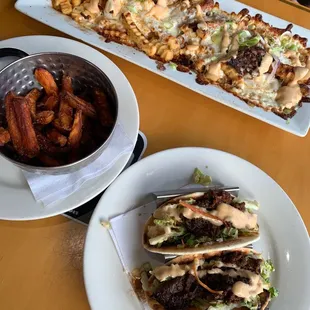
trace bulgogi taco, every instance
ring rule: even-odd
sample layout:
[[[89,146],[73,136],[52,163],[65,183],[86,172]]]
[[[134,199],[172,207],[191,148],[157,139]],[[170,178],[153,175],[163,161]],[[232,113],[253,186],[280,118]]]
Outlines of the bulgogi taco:
[[[228,310],[238,309],[247,310],[262,310],[266,309],[271,299],[277,296],[278,292],[270,283],[270,276],[274,269],[271,260],[264,260],[260,254],[252,250],[243,248],[229,251],[217,251],[207,254],[203,254],[179,256],[165,265],[158,267],[152,270],[150,264],[144,264],[144,267],[140,269],[140,278],[147,302],[152,310],[217,310],[215,309]]]
[[[187,195],[174,198],[158,207],[145,225],[143,237],[143,246],[149,251],[157,253],[166,254],[184,255],[191,253],[204,253],[216,250],[221,250],[244,247],[249,244],[259,240],[259,228],[257,222],[257,215],[252,212],[258,209],[258,203],[250,201],[240,201],[228,192],[221,190],[211,190],[205,193],[198,192]]]

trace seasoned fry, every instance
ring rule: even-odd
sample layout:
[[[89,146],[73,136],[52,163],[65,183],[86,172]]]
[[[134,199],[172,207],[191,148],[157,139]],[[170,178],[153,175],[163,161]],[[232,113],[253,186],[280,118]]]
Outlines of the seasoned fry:
[[[100,123],[101,121],[102,126],[112,126],[114,122],[114,121],[109,104],[106,96],[103,92],[99,90],[95,90],[95,98],[94,105],[96,110],[99,117]]]
[[[2,146],[10,141],[11,137],[10,139],[10,135],[9,132],[2,127],[0,127],[0,146]]]
[[[8,122],[8,126],[10,134],[14,147],[19,155],[26,156],[31,158],[36,156],[39,152],[39,147],[38,143],[31,120],[30,111],[26,99],[22,97],[18,97],[9,92],[6,96],[4,101],[6,112],[6,117]]]
[[[63,76],[62,81],[62,91],[65,91],[73,94],[73,90],[72,81],[71,77],[66,75],[67,76]]]
[[[55,167],[60,166],[64,164],[63,161],[54,158],[49,156],[44,153],[40,153],[38,156],[38,159],[46,166],[51,167]]]
[[[28,104],[32,119],[35,119],[36,115],[36,105],[37,101],[39,98],[41,94],[40,90],[39,90],[35,88],[31,90],[25,97],[27,101],[27,105]]]
[[[36,131],[37,139],[41,150],[49,155],[54,155],[58,154],[67,153],[70,151],[70,147],[60,147],[56,146],[46,137],[40,132]]]
[[[57,129],[60,133],[64,134],[68,134],[70,130],[65,129],[61,124],[59,119],[58,118],[54,120],[53,123],[52,123],[56,130]]]
[[[72,124],[73,120],[73,110],[71,106],[62,98],[60,104],[59,114],[58,114],[60,125],[66,130],[70,131],[71,129]]]
[[[47,135],[48,139],[50,139],[54,144],[59,145],[62,147],[67,144],[67,137],[63,135],[58,131],[55,129],[53,128],[47,131]]]
[[[59,103],[59,99],[58,95],[52,95],[48,97],[45,102],[44,107],[45,109],[53,111],[57,109]]]
[[[88,117],[95,118],[97,117],[96,111],[92,105],[80,98],[68,92],[65,92],[64,96],[64,100],[72,107],[76,109],[81,110],[84,114],[88,116]]]
[[[57,95],[58,91],[58,88],[54,79],[51,73],[45,69],[41,68],[37,68],[34,73],[35,77],[38,81],[43,87],[47,95]]]
[[[77,110],[75,114],[73,125],[68,140],[68,145],[75,149],[80,145],[80,139],[81,141],[83,123],[82,120],[82,112],[81,110]]]
[[[52,122],[54,118],[54,112],[52,111],[43,111],[38,113],[37,113],[35,121],[37,121],[35,122],[42,125],[46,125]]]

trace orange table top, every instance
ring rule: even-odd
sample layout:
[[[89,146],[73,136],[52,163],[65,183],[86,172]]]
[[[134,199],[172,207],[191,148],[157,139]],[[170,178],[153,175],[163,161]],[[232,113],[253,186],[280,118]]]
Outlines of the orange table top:
[[[310,231],[310,209],[308,205],[308,190],[310,186],[310,166],[308,162],[310,151],[310,134],[305,138],[299,138],[193,92],[192,91],[108,53],[104,52],[125,73],[135,92],[139,103],[141,122],[141,130],[147,135],[148,143],[146,155],[170,148],[184,146],[201,146],[223,150],[241,157],[258,166],[278,182],[295,203],[309,231]],[[8,310],[13,309],[31,310],[36,309],[89,309],[83,283],[82,268],[83,245],[86,232],[86,227],[60,216],[51,218],[32,222],[18,222],[0,221],[0,292],[1,308]],[[67,37],[67,35],[40,23],[14,10],[14,0],[0,0],[0,39],[4,39],[27,35],[53,35]],[[247,4],[274,15],[310,29],[310,13],[277,0],[242,0]],[[185,123],[173,122],[177,119],[187,119]]]

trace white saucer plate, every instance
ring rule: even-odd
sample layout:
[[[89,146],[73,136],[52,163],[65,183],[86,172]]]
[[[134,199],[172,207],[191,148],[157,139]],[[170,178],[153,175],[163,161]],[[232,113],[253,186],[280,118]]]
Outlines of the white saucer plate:
[[[75,208],[88,201],[104,190],[119,174],[129,159],[131,154],[130,153],[122,155],[114,166],[105,173],[98,177],[88,181],[83,184],[80,189],[69,196],[65,199],[57,202],[48,207],[44,207],[41,203],[35,200],[26,181],[21,170],[2,158],[0,158],[0,195],[1,199],[0,208],[0,219],[11,220],[33,220],[52,216],[60,214]],[[20,49],[29,54],[41,52],[63,52],[73,54],[84,58],[93,63],[105,72],[115,87],[118,96],[119,104],[119,121],[123,126],[126,133],[134,144],[138,136],[139,120],[139,114],[138,107],[135,95],[128,81],[124,75],[115,64],[102,54],[94,49],[84,44],[71,40],[59,37],[47,36],[25,36],[2,41],[0,43],[0,48],[8,47]],[[0,66],[1,68],[5,65],[4,60],[1,60]]]

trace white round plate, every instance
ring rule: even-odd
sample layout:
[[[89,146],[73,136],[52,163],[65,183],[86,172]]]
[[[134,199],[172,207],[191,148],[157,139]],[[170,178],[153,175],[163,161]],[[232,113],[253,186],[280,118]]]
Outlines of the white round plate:
[[[58,215],[75,208],[88,201],[104,190],[118,175],[122,170],[132,154],[128,153],[119,158],[115,165],[102,175],[86,182],[82,185],[80,189],[65,199],[58,202],[48,207],[44,207],[42,203],[36,202],[23,175],[21,170],[0,157],[0,195],[1,199],[0,208],[0,219],[13,220],[33,220]],[[63,52],[73,54],[84,58],[98,66],[109,77],[115,88],[118,96],[119,104],[119,122],[123,125],[124,129],[131,141],[135,142],[137,138],[139,125],[139,114],[138,107],[135,95],[128,81],[124,75],[116,65],[101,53],[86,45],[75,41],[59,37],[49,36],[25,36],[2,41],[0,43],[0,48],[9,47],[20,49],[30,54],[41,52]],[[1,69],[4,64],[1,60]]]
[[[111,218],[143,203],[146,194],[155,191],[176,189],[187,184],[196,166],[211,175],[214,181],[227,185],[240,187],[240,196],[258,200],[261,205],[259,213],[259,221],[261,233],[261,238],[259,242],[255,243],[254,248],[262,252],[265,258],[271,258],[277,269],[271,283],[280,290],[279,297],[274,300],[271,305],[271,310],[309,310],[310,300],[310,266],[309,262],[310,248],[308,234],[301,218],[297,210],[290,199],[275,181],[257,167],[242,159],[230,154],[216,150],[201,148],[179,148],[161,152],[148,157],[135,164],[119,176],[115,182],[108,188],[99,202],[92,217],[88,230],[84,254],[84,277],[86,289],[92,310],[111,309],[124,309],[128,310],[141,309],[138,301],[123,270],[122,266],[109,233],[100,223],[100,219]]]

